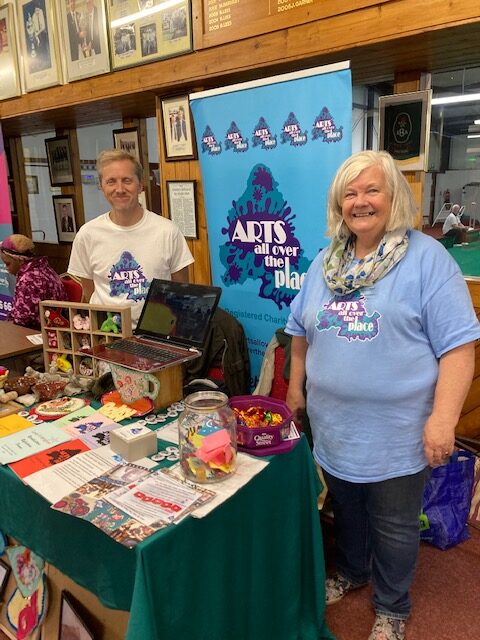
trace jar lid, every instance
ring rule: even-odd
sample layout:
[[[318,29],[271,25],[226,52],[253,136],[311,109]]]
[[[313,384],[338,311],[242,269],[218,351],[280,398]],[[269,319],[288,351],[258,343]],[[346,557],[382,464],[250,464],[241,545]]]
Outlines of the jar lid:
[[[207,412],[218,409],[224,406],[228,403],[228,396],[224,393],[219,391],[215,391],[201,391],[193,393],[187,396],[184,401],[186,409],[192,409],[201,412]]]

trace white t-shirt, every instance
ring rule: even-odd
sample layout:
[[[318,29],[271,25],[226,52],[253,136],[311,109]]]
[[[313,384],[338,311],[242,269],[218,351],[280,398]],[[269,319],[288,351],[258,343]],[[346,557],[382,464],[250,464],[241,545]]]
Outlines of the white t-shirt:
[[[166,218],[145,209],[142,219],[135,225],[126,227],[115,224],[111,220],[108,212],[82,225],[74,239],[69,263],[68,272],[79,277],[93,280],[95,288],[90,303],[108,305],[130,302],[132,306],[132,325],[136,326],[152,278],[171,279],[171,274],[183,269],[194,261],[184,237],[176,225]]]
[[[454,226],[461,224],[460,217],[456,215],[452,212],[451,211],[445,220],[445,221],[442,228],[442,232],[445,236]]]

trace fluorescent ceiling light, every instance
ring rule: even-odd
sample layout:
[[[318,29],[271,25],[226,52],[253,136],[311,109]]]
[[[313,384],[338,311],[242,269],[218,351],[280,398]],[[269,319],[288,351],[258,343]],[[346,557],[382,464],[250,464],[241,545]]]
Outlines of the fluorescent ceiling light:
[[[476,120],[474,120],[474,124],[476,125],[480,125],[480,119]]]
[[[440,98],[436,98],[432,99],[431,103],[432,105],[451,104],[467,102],[474,101],[480,101],[480,93],[476,93],[474,94],[470,94],[454,96]]]
[[[471,134],[473,135],[467,135],[467,138],[480,138],[480,134],[473,134],[475,135]]]

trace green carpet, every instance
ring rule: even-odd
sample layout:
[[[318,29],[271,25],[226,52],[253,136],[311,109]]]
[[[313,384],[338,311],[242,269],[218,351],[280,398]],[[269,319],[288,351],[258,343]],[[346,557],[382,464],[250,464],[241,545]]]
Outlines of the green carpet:
[[[459,265],[464,276],[469,276],[480,277],[480,240],[458,247],[447,248],[449,252]]]

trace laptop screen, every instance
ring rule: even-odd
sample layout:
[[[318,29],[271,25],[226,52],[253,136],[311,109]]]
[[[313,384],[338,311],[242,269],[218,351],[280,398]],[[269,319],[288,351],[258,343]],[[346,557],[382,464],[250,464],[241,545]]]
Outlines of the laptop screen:
[[[134,335],[145,335],[191,347],[202,348],[206,339],[211,319],[218,303],[221,293],[221,288],[217,287],[187,283],[181,283],[167,280],[153,279],[151,283]]]

